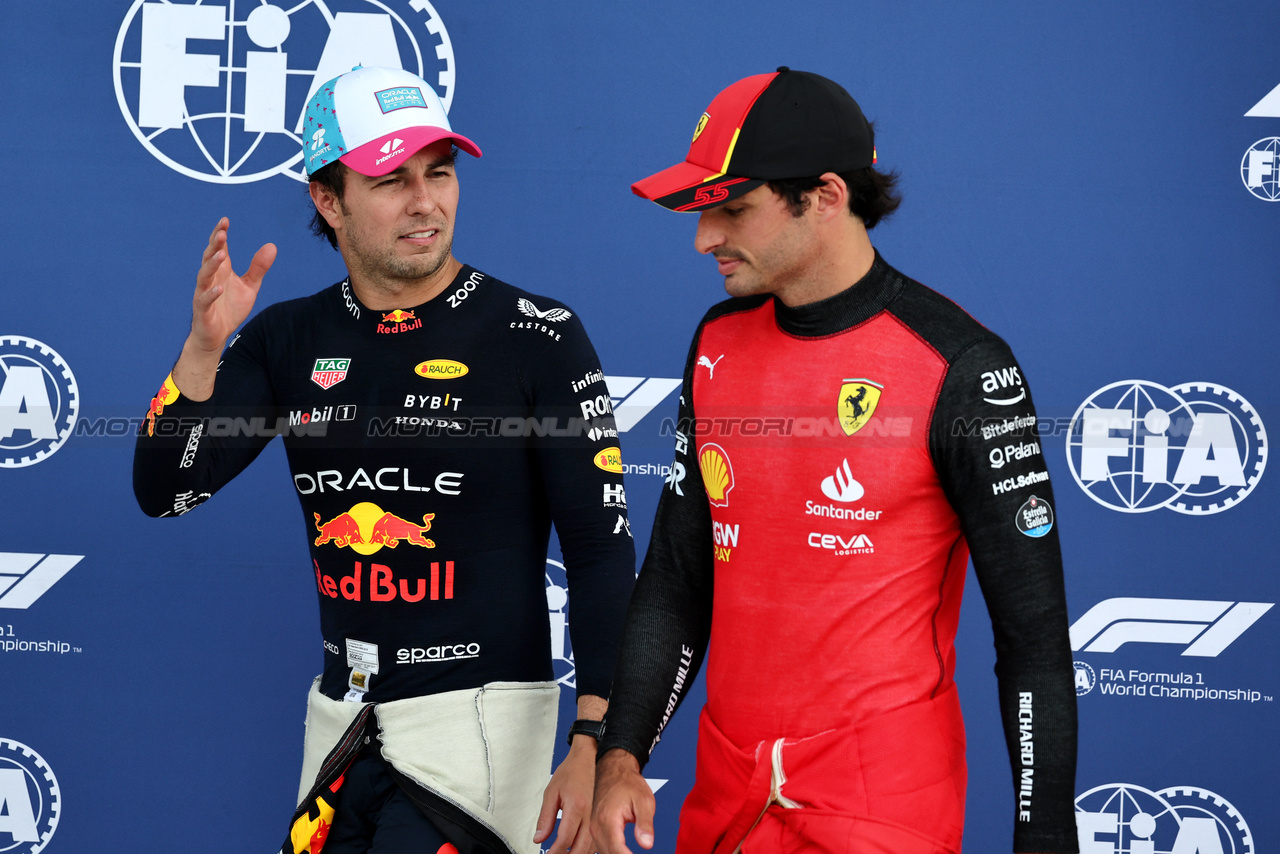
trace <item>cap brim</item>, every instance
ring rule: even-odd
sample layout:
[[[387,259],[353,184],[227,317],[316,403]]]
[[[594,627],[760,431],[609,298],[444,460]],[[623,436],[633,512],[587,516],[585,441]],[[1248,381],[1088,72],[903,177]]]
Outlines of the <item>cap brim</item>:
[[[402,129],[374,140],[343,155],[339,159],[347,166],[357,172],[369,177],[379,177],[393,171],[423,148],[444,139],[449,139],[462,150],[476,157],[481,157],[481,151],[475,143],[463,136],[445,128],[430,126],[416,126]]]
[[[685,161],[632,184],[632,190],[635,194],[672,210],[681,212],[696,211],[720,205],[747,193],[764,184],[764,180],[719,174],[701,166]]]

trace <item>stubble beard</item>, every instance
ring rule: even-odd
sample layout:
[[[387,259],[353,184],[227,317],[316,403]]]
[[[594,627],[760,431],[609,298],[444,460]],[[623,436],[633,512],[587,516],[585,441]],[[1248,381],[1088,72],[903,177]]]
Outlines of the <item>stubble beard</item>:
[[[354,266],[358,267],[363,279],[376,289],[390,295],[396,295],[423,280],[434,276],[444,267],[451,257],[453,233],[438,226],[439,242],[429,252],[406,256],[398,254],[391,248],[370,252],[361,247],[354,247]]]

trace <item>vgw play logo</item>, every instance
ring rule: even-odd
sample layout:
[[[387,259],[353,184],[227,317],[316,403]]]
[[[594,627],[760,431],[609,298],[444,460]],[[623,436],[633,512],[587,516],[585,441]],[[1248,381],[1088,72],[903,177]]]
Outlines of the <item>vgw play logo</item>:
[[[6,854],[35,854],[45,849],[58,824],[61,802],[57,780],[49,766],[35,751],[23,744],[6,738],[0,738],[0,850]]]
[[[140,143],[161,162],[187,177],[222,184],[249,183],[283,173],[304,182],[302,125],[306,104],[320,85],[358,65],[402,67],[434,84],[447,112],[453,99],[456,76],[452,43],[441,19],[429,0],[305,0],[287,3],[183,0],[134,0],[123,20],[115,44],[113,64],[116,97],[125,120]]]
[[[1194,382],[1169,387],[1143,380],[1126,380],[1105,386],[1092,394],[1076,411],[1069,426],[1067,445],[1069,467],[1078,485],[1096,502],[1119,512],[1138,513],[1164,508],[1188,515],[1203,515],[1221,512],[1240,502],[1254,489],[1266,466],[1267,438],[1262,421],[1251,404],[1233,390],[1212,383]]]

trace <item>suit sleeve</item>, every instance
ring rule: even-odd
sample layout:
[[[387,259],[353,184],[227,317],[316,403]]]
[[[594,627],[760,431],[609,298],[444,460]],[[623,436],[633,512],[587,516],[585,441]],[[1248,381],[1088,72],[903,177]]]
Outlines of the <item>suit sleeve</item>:
[[[577,316],[570,316],[558,340],[546,340],[530,374],[534,403],[532,416],[535,424],[553,423],[563,430],[533,439],[547,499],[564,558],[569,588],[569,631],[574,654],[578,695],[609,697],[626,604],[635,580],[635,551],[626,508],[619,440],[609,395],[598,358]]]
[[[671,473],[659,500],[649,546],[627,613],[621,655],[599,754],[618,747],[635,755],[643,768],[669,720],[684,699],[704,659],[710,637],[714,572],[712,527],[709,504],[696,458],[692,396],[693,361],[698,339],[696,335],[685,368],[677,421],[676,450]]]
[[[151,517],[179,516],[202,503],[252,462],[277,432],[277,411],[274,405],[259,314],[228,344],[217,372],[213,394],[208,401],[194,402],[183,396],[169,375],[153,400],[137,436],[133,469],[134,494],[142,510]]]
[[[1000,707],[1012,770],[1015,802],[1014,850],[1020,852],[1077,852],[1074,812],[1077,723],[1072,659],[1055,506],[1030,394],[1021,370],[1005,342],[992,336],[967,347],[954,359],[941,389],[931,431],[931,446],[944,489],[960,519],[993,626]]]

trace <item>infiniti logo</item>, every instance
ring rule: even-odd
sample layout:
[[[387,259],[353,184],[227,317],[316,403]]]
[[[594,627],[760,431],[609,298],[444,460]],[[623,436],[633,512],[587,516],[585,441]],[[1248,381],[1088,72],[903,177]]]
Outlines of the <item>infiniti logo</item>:
[[[853,478],[848,461],[845,459],[834,475],[826,477],[821,484],[822,492],[830,499],[841,502],[851,502],[859,500],[865,493],[863,486]]]

